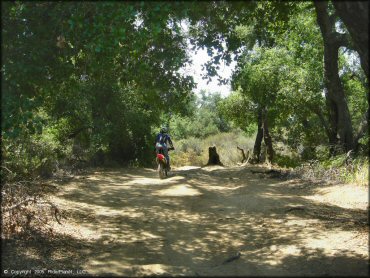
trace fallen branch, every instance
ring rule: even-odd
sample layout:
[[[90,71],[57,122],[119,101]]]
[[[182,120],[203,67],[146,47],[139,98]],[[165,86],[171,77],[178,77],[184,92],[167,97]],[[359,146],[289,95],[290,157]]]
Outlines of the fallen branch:
[[[247,160],[244,149],[243,149],[238,146],[237,145],[237,149],[241,151],[242,155],[242,158],[241,163],[242,163]]]
[[[51,207],[54,211],[54,215],[55,219],[58,223],[59,224],[63,224],[60,221],[62,217],[66,218],[65,219],[67,218],[63,216],[62,215],[60,212],[59,208],[55,205],[48,201],[43,201],[37,204],[38,205],[47,205]]]
[[[0,167],[8,171],[9,173],[14,174],[13,172],[6,167],[4,166],[2,166]]]
[[[60,212],[59,208],[55,205],[48,201],[39,201],[39,203],[36,199],[36,197],[32,198],[30,197],[10,207],[6,208],[2,210],[2,214],[13,210],[18,208],[25,204],[28,205],[29,202],[33,202],[34,204],[38,206],[42,206],[47,205],[45,206],[50,206],[54,213],[53,214],[56,221],[60,224],[62,224],[60,221],[63,216],[65,218]]]
[[[26,198],[26,199],[18,203],[17,204],[10,207],[2,210],[2,213],[8,212],[17,208],[26,203],[29,204],[27,203],[31,201],[36,202],[36,199],[34,198]]]
[[[251,156],[250,155],[250,150],[247,150],[247,154],[246,155],[244,150],[245,149],[243,149],[238,146],[237,145],[237,149],[241,151],[242,153],[242,159],[241,163],[243,163],[247,164],[249,161]]]

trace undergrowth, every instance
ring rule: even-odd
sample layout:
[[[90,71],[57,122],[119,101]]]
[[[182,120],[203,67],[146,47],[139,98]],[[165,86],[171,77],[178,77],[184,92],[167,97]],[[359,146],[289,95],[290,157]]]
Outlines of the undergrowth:
[[[301,177],[305,179],[316,180],[323,180],[329,182],[336,182],[358,184],[356,185],[364,186],[368,185],[369,179],[369,163],[368,158],[363,157],[351,158],[346,154],[342,154],[328,159],[322,160],[313,160],[309,162],[305,163],[298,167],[292,170]]]
[[[275,147],[276,152],[272,164],[279,168],[285,168],[291,173],[290,177],[297,177],[309,180],[320,180],[328,182],[336,182],[357,184],[363,186],[368,185],[369,175],[369,163],[368,158],[363,156],[355,157],[348,154],[344,154],[329,158],[323,155],[316,160],[304,161],[298,154],[291,151],[285,146],[277,143]],[[189,165],[200,166],[206,165],[208,161],[208,148],[215,145],[221,161],[225,166],[234,166],[241,163],[242,156],[241,151],[237,149],[237,146],[244,149],[246,156],[248,151],[252,153],[254,144],[254,137],[247,137],[240,131],[236,130],[228,133],[221,133],[202,139],[192,137],[174,142],[176,150],[170,153],[171,157],[171,164],[176,167]],[[262,156],[264,151],[262,147]]]
[[[240,162],[242,158],[241,151],[237,149],[237,145],[246,152],[253,149],[254,139],[245,136],[242,131],[232,131],[234,132],[221,133],[202,139],[192,137],[174,142],[175,147],[175,151],[171,152],[171,164],[176,167],[188,165],[202,166],[207,164],[208,160],[208,148],[211,146],[216,146],[221,162],[226,166],[230,166],[235,165]]]

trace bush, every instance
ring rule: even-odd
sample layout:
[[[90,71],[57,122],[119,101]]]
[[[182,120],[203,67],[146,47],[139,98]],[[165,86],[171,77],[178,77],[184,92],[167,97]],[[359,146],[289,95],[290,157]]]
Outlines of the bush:
[[[274,163],[281,167],[290,168],[294,168],[298,167],[301,163],[298,156],[290,155],[279,154],[275,154],[274,159],[273,158]]]
[[[349,157],[345,154],[326,159],[321,161],[318,160],[312,161],[297,168],[294,172],[303,178],[313,180],[317,179],[332,182],[337,182],[352,183],[363,186],[368,184],[369,172],[369,163],[367,158],[362,157],[358,157],[353,159]]]
[[[3,141],[2,151],[3,161],[3,166],[6,167],[7,171],[2,173],[5,181],[20,180],[22,179],[26,180],[35,178],[39,176],[46,177],[50,177],[56,165],[56,155],[52,145],[45,142],[39,138],[28,138],[14,142],[10,142],[6,140]]]

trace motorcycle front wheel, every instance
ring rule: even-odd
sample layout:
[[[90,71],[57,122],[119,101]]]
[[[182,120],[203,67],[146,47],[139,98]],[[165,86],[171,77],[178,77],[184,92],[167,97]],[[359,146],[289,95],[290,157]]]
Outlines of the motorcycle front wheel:
[[[159,162],[158,165],[158,171],[159,177],[160,179],[164,179],[167,175],[167,172],[165,168],[165,164],[164,166],[163,163]]]

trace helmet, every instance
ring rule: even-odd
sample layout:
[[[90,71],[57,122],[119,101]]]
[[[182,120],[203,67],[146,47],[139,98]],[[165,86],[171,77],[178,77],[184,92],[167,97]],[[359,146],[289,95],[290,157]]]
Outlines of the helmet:
[[[160,130],[161,133],[167,133],[167,127],[163,126],[162,126]]]

